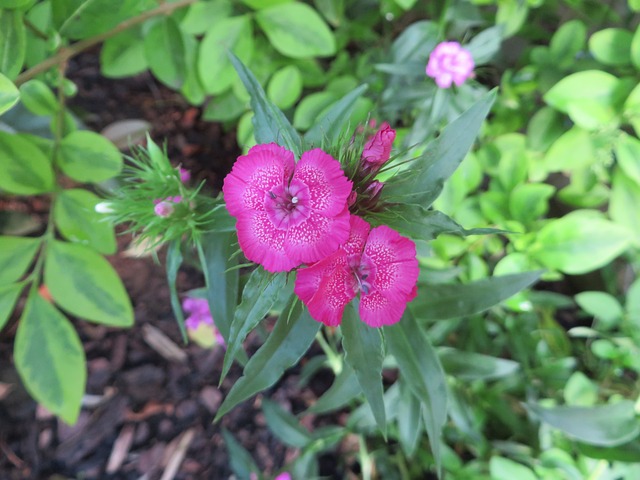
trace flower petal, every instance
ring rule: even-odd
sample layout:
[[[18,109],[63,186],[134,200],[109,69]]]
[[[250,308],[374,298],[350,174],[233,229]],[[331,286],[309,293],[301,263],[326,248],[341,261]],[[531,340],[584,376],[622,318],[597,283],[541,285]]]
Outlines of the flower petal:
[[[360,317],[363,322],[372,327],[377,328],[386,325],[391,325],[398,322],[401,318],[408,302],[407,298],[402,296],[386,295],[379,291],[374,291],[369,294],[361,294],[359,309]]]
[[[247,259],[262,265],[267,271],[272,272],[288,271],[302,263],[291,259],[284,249],[285,231],[277,229],[264,211],[248,211],[239,217],[236,227],[240,246]]]
[[[341,247],[349,256],[354,255],[359,255],[363,252],[369,233],[371,227],[365,220],[355,215],[350,215],[350,231],[348,239]]]
[[[313,210],[307,219],[297,225],[289,227],[286,233],[284,248],[291,258],[300,263],[314,263],[335,252],[347,239],[349,235],[349,213],[345,204],[343,210],[339,215],[331,218],[321,215]]]
[[[223,188],[226,207],[230,214],[236,217],[250,210],[263,210],[265,193],[277,185],[281,185],[288,182],[295,167],[295,162],[293,153],[273,143],[253,146],[246,155],[238,157],[231,171],[225,178]]]
[[[296,166],[293,178],[300,180],[309,187],[310,197],[310,207],[322,215],[329,217],[339,215],[344,209],[352,189],[352,184],[345,175],[338,161],[320,149],[314,149],[304,153]]]

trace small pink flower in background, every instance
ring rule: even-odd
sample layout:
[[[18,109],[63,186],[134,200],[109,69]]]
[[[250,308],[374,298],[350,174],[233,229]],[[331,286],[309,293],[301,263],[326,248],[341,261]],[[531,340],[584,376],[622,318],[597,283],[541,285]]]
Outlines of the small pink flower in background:
[[[449,88],[453,83],[460,87],[467,79],[473,77],[473,72],[475,65],[470,52],[461,46],[458,42],[453,41],[451,42],[443,42],[437,45],[430,55],[428,63],[426,67],[426,74],[430,77],[434,78],[438,87],[443,88]]]
[[[274,480],[290,480],[292,479],[291,475],[287,472],[284,472],[276,476]]]
[[[178,169],[181,182],[183,183],[187,183],[191,178],[191,172],[185,168],[179,167]]]
[[[395,130],[391,128],[387,122],[383,122],[378,130],[366,143],[362,152],[363,166],[367,173],[374,173],[378,171],[383,164],[389,160],[392,147],[396,134]]]
[[[191,339],[203,347],[211,347],[217,344],[225,345],[224,339],[215,326],[215,324],[207,300],[203,298],[188,297],[183,300],[182,305],[183,309],[188,315],[185,320],[185,324],[188,333]]]
[[[173,213],[174,209],[174,204],[179,203],[183,200],[181,196],[174,196],[172,197],[168,197],[164,199],[157,199],[153,201],[154,205],[154,213],[158,216],[164,218],[168,217]]]
[[[329,326],[336,326],[340,324],[345,306],[360,292],[360,303],[359,308],[360,318],[371,327],[394,324],[400,320],[408,302],[414,299],[417,290],[416,286],[419,270],[414,242],[384,225],[372,228],[367,222],[353,214],[350,220],[351,230],[348,240],[337,252],[307,268],[298,270],[294,291],[308,308],[312,318]]]
[[[353,185],[345,175],[338,161],[320,149],[315,149],[305,152],[296,164],[293,153],[274,143],[253,146],[246,155],[238,158],[231,172],[224,180],[223,190],[227,211],[237,219],[237,231],[240,247],[248,259],[260,264],[269,272],[288,271],[304,263],[315,262],[336,251],[349,236],[349,216],[347,201]]]

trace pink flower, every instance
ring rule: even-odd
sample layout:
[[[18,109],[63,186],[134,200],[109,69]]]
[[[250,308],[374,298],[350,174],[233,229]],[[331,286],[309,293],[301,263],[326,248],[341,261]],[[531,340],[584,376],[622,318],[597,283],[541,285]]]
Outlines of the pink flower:
[[[262,265],[270,272],[288,271],[304,263],[315,262],[336,251],[349,236],[349,217],[347,202],[352,186],[342,170],[338,161],[320,149],[305,152],[296,165],[293,153],[275,143],[253,146],[246,155],[238,158],[231,172],[224,180],[223,191],[227,209],[237,220],[237,230],[240,247],[248,259]]]
[[[393,142],[396,136],[396,132],[390,126],[387,122],[383,122],[380,128],[366,143],[362,152],[363,166],[367,173],[374,173],[378,171],[383,164],[389,160]]]
[[[225,345],[224,339],[216,327],[207,300],[203,298],[186,297],[183,301],[182,305],[183,309],[188,315],[185,321],[185,325],[188,330],[195,332],[202,326],[204,325],[206,330],[212,330],[217,344]]]
[[[387,226],[379,226],[372,229],[368,223],[359,217],[352,215],[350,220],[351,230],[348,240],[337,252],[307,268],[298,270],[294,291],[308,308],[311,316],[316,320],[330,326],[336,326],[340,324],[344,308],[360,291],[361,296],[359,307],[360,318],[371,327],[394,324],[400,320],[408,302],[416,296],[416,284],[419,272],[415,244],[410,239],[403,237]]]
[[[290,473],[286,472],[284,472],[276,476],[274,480],[291,480],[292,477],[291,477]]]
[[[154,205],[154,213],[158,216],[164,218],[168,217],[173,213],[174,209],[174,204],[179,203],[183,200],[181,196],[171,196],[164,199],[156,199],[153,201]]]
[[[473,59],[469,51],[465,49],[457,42],[443,42],[437,45],[430,55],[428,63],[426,67],[426,74],[430,77],[434,78],[438,87],[443,88],[449,88],[453,82],[458,86],[462,85],[467,79],[473,77],[473,70],[475,66]]]
[[[191,174],[189,170],[185,169],[186,168],[179,167],[178,169],[181,182],[184,183],[188,182],[191,178]]]

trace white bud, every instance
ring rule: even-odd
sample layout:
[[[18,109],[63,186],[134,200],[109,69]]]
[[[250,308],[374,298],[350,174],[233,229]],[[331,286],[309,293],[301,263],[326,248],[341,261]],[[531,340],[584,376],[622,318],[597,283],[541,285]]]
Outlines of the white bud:
[[[109,202],[101,202],[97,204],[94,206],[96,212],[106,214],[110,213],[114,213],[114,209],[110,206],[113,205]]]

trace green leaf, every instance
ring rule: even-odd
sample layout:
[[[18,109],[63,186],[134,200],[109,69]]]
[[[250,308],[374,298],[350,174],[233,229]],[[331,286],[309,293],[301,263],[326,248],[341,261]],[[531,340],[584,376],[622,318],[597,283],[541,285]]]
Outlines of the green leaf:
[[[636,30],[633,35],[631,44],[630,49],[630,56],[631,62],[636,69],[640,71],[640,28],[636,28]]]
[[[600,447],[577,442],[576,445],[579,452],[587,457],[612,461],[625,462],[637,464],[640,463],[640,441],[636,439],[632,442],[622,445],[614,447]]]
[[[521,464],[507,458],[493,456],[489,463],[491,479],[494,480],[512,480],[516,479],[521,480],[537,480],[538,478],[531,469]]]
[[[409,304],[412,310],[419,319],[430,321],[467,316],[479,313],[507,299],[535,282],[541,276],[542,270],[511,275],[497,276],[466,284],[419,284],[417,298]]]
[[[379,429],[386,439],[387,431],[384,400],[383,401],[382,368],[384,356],[380,331],[367,325],[360,320],[355,303],[352,302],[346,307],[341,325],[343,336],[342,343],[345,353],[345,361],[353,370],[370,407]]]
[[[578,170],[588,168],[597,162],[597,156],[593,140],[593,136],[591,132],[577,126],[573,127],[558,137],[550,147],[544,158],[544,166],[548,172],[555,172],[560,171],[573,173]]]
[[[13,9],[17,9],[25,7],[34,2],[34,0],[0,0],[0,8]]]
[[[279,380],[285,370],[295,364],[311,345],[321,324],[313,320],[301,304],[294,299],[280,316],[273,330],[265,342],[260,348],[249,360],[244,369],[242,377],[236,381],[231,390],[220,407],[213,421],[217,421],[239,403],[272,385]]]
[[[469,381],[480,380],[494,380],[508,376],[519,370],[520,364],[512,360],[504,359],[472,352],[467,352],[451,348],[442,348],[438,350],[439,358],[445,371],[450,375],[458,379]]]
[[[311,442],[313,438],[309,432],[303,427],[300,424],[296,417],[283,409],[280,405],[265,398],[262,401],[262,408],[269,429],[285,444],[295,448],[303,448]]]
[[[251,106],[254,112],[253,121],[255,138],[258,144],[274,142],[290,150],[299,158],[302,154],[302,143],[299,135],[293,128],[284,114],[274,105],[268,100],[264,91],[258,81],[236,55],[229,53],[230,59],[244,85],[251,97]]]
[[[321,118],[314,119],[313,124],[304,136],[305,143],[316,146],[329,145],[333,145],[339,140],[344,128],[349,126],[351,116],[357,101],[366,90],[369,87],[365,84],[358,87],[354,90],[344,96],[337,102],[332,105]]]
[[[47,248],[44,272],[45,283],[56,303],[71,314],[90,321],[116,327],[127,327],[132,325],[134,320],[132,307],[122,282],[113,268],[103,257],[87,247],[54,240]]]
[[[167,248],[166,267],[167,282],[169,287],[171,305],[184,343],[188,342],[184,316],[180,302],[176,285],[178,271],[182,263],[183,258],[180,250],[181,244],[179,239],[171,242]]]
[[[145,44],[143,41],[144,37],[141,31],[136,29],[129,29],[105,41],[100,52],[100,61],[101,71],[104,76],[110,78],[122,78],[132,76],[145,71],[149,66],[145,52]]]
[[[447,420],[447,410],[448,396],[445,375],[436,353],[425,334],[410,313],[406,312],[400,322],[392,326],[383,327],[385,337],[389,351],[396,360],[402,376],[412,391],[422,402],[425,425],[429,438],[432,451],[438,471],[442,469],[442,461],[440,447],[443,428]]]
[[[552,197],[555,192],[555,188],[551,185],[539,183],[537,184],[529,184],[523,183],[516,186],[509,195],[508,207],[513,219],[523,223],[527,223],[536,220],[545,215],[548,210],[548,200]]]
[[[269,312],[278,298],[282,290],[286,288],[287,279],[285,274],[270,274],[261,267],[257,267],[251,274],[243,290],[241,303],[237,307],[231,324],[229,338],[223,364],[222,372],[220,376],[220,384],[226,376],[232,364],[246,337]]]
[[[527,133],[526,137],[528,149],[540,152],[546,152],[549,148],[558,138],[563,132],[563,116],[553,109],[549,107],[543,107],[534,114],[527,127]]]
[[[185,40],[178,24],[172,17],[164,17],[154,24],[144,37],[144,53],[151,71],[162,83],[174,89],[179,89],[182,85],[185,79],[186,73],[185,50]]]
[[[330,56],[336,54],[336,42],[333,34],[319,14],[311,7],[303,3],[293,2],[259,10],[255,15],[256,20],[268,38],[273,47],[283,55],[294,58],[305,58]]]
[[[198,245],[200,263],[204,273],[207,290],[207,298],[212,316],[219,331],[227,343],[230,337],[230,330],[237,302],[239,279],[239,270],[234,268],[238,264],[237,257],[231,258],[237,248],[235,232],[209,232],[203,236],[201,241]]]
[[[59,104],[54,94],[48,86],[43,82],[36,79],[32,79],[20,86],[20,90],[21,102],[28,110],[37,115],[46,116],[51,116],[56,114],[59,110]]]
[[[0,72],[0,115],[11,109],[18,101],[20,98],[20,92],[16,87],[11,80],[10,80],[4,75]]]
[[[0,285],[12,283],[20,278],[26,271],[29,266],[32,262],[41,243],[41,239],[36,238],[5,236],[0,236]]]
[[[286,109],[294,105],[302,93],[302,78],[300,70],[295,65],[288,65],[274,73],[267,88],[267,96],[279,109]]]
[[[95,211],[95,206],[102,200],[94,194],[84,189],[69,189],[61,192],[55,199],[53,210],[53,220],[60,233],[69,241],[86,245],[103,254],[114,254],[117,248],[114,229],[110,223],[103,221],[102,215]]]
[[[6,10],[0,9],[0,72],[11,80],[15,79],[20,72],[24,63],[26,48],[26,35],[22,12],[18,10]]]
[[[590,407],[568,406],[559,406],[551,408],[545,408],[537,404],[527,403],[527,407],[543,421],[560,430],[569,437],[588,444],[608,447],[625,444],[640,435],[640,425],[635,415],[633,401],[625,400],[616,403]]]
[[[54,187],[54,174],[49,160],[41,150],[24,136],[0,131],[0,188],[10,193],[21,195],[32,195],[50,192]]]
[[[14,354],[15,365],[26,389],[43,406],[69,424],[75,424],[79,414],[86,381],[86,364],[84,352],[79,337],[70,322],[54,307],[35,292],[29,296],[19,323],[15,339]]]
[[[595,212],[586,210],[580,210],[561,218],[550,221],[538,233],[537,240],[532,249],[532,256],[546,267],[570,274],[582,274],[604,266],[627,249],[630,243],[631,237],[630,232],[624,227],[607,220]]]
[[[11,284],[0,286],[0,331],[3,329],[9,319],[24,286],[23,284]]]
[[[571,375],[566,384],[563,393],[565,401],[568,405],[579,406],[594,406],[598,400],[598,385],[587,377],[584,373],[577,371]]]
[[[617,224],[625,227],[633,234],[633,242],[640,247],[640,222],[637,221],[638,215],[637,205],[640,205],[640,183],[630,178],[617,167],[613,172],[612,187],[609,203],[609,215]]]
[[[491,61],[496,54],[500,51],[502,39],[503,26],[497,25],[479,32],[465,47],[472,55],[475,65],[477,66],[485,64]]]
[[[56,160],[58,165],[65,174],[71,178],[80,182],[97,183],[116,176],[121,171],[123,164],[122,156],[114,144],[104,137],[96,133],[88,131],[75,131],[63,138],[58,149]]]
[[[410,458],[415,454],[422,434],[423,429],[421,417],[421,402],[411,390],[404,380],[399,382],[400,390],[399,401],[397,406],[398,414],[397,420],[398,426],[398,438],[405,454]]]
[[[628,65],[631,59],[630,57],[633,35],[627,30],[620,28],[607,28],[594,33],[589,40],[589,50],[596,60],[606,65],[617,66]]]
[[[230,88],[234,80],[234,73],[230,52],[236,55],[244,64],[249,63],[253,55],[254,49],[252,26],[250,18],[246,15],[222,19],[215,23],[207,33],[201,43],[198,58],[198,71],[205,91],[210,94],[219,94]],[[247,90],[252,93],[248,86]]]
[[[575,301],[584,311],[608,323],[612,322],[622,317],[623,313],[622,307],[616,298],[606,292],[598,291],[586,291],[575,295]]]
[[[386,196],[390,199],[398,199],[402,202],[412,203],[427,207],[436,199],[442,190],[444,181],[451,176],[467,154],[472,145],[485,118],[489,112],[498,92],[493,90],[443,129],[440,136],[426,146],[425,153],[409,164],[407,169],[396,176],[393,182],[388,182],[385,188]]]
[[[621,132],[614,149],[618,164],[627,176],[637,184],[640,185],[640,140],[623,132]]]
[[[312,128],[320,116],[325,116],[333,107],[333,105],[339,98],[335,92],[327,91],[322,91],[309,94],[302,99],[296,108],[294,114],[293,123],[296,128],[302,130],[308,130]]]
[[[346,405],[361,394],[362,391],[354,372],[349,366],[345,364],[329,389],[313,404],[307,409],[307,413],[322,414],[336,410]]]
[[[222,434],[229,453],[230,462],[230,466],[233,472],[237,475],[240,480],[249,480],[253,472],[257,476],[260,471],[247,450],[242,447],[228,430],[222,428]]]
[[[587,29],[582,21],[575,19],[562,24],[551,39],[549,48],[551,57],[555,65],[559,68],[563,69],[569,67],[575,62],[576,56],[584,47],[587,33]]]

